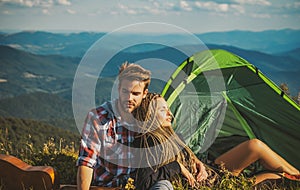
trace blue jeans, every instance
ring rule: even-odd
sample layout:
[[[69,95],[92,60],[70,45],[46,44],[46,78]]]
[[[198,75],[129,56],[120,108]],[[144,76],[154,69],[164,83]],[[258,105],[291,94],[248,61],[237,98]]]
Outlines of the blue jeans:
[[[166,180],[161,180],[157,182],[149,189],[152,190],[173,190],[173,187],[170,181]]]

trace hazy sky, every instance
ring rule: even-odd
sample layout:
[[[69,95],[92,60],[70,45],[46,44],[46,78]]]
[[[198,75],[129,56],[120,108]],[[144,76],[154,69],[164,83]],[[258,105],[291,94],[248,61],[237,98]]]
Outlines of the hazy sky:
[[[21,30],[37,30],[56,31],[60,30],[75,31],[95,31],[108,32],[119,28],[126,25],[143,22],[161,22],[175,25],[188,31],[194,33],[202,33],[216,31],[243,30],[259,31],[273,29],[281,29],[285,28],[300,29],[300,0],[213,0],[113,0],[0,0],[0,30],[14,29]],[[159,32],[160,28],[145,28],[144,30],[148,32]]]

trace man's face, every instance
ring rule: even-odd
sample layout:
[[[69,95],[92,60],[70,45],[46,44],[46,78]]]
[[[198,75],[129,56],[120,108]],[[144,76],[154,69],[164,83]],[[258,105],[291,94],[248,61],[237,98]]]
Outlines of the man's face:
[[[144,90],[145,84],[144,82],[136,81],[137,80],[132,81],[126,80],[122,80],[119,86],[119,102],[120,108],[123,111],[130,113],[134,110],[141,104],[142,100],[146,95],[148,93],[148,89]]]

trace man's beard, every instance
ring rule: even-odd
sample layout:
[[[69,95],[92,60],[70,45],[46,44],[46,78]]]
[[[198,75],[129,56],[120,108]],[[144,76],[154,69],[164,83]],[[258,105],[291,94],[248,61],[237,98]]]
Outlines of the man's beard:
[[[135,108],[135,104],[133,102],[123,101],[121,104],[122,111],[126,113],[131,113]]]
[[[135,103],[134,102],[122,101],[124,102],[120,102],[120,109],[122,110],[119,110],[121,114],[122,120],[126,121],[128,123],[135,123],[135,119],[132,113],[133,113],[133,111],[137,108]]]

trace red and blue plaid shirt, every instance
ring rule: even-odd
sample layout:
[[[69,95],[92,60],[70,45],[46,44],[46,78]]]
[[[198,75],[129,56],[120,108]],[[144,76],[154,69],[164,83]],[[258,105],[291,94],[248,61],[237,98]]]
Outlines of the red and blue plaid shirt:
[[[129,175],[132,171],[131,164],[130,162],[134,155],[130,151],[130,146],[134,139],[134,135],[135,133],[127,129],[128,124],[122,122],[120,117],[117,117],[112,108],[112,104],[110,102],[106,102],[99,107],[89,112],[86,118],[82,132],[79,155],[77,162],[77,166],[86,166],[94,169],[94,185],[100,186],[115,187],[126,184]]]

